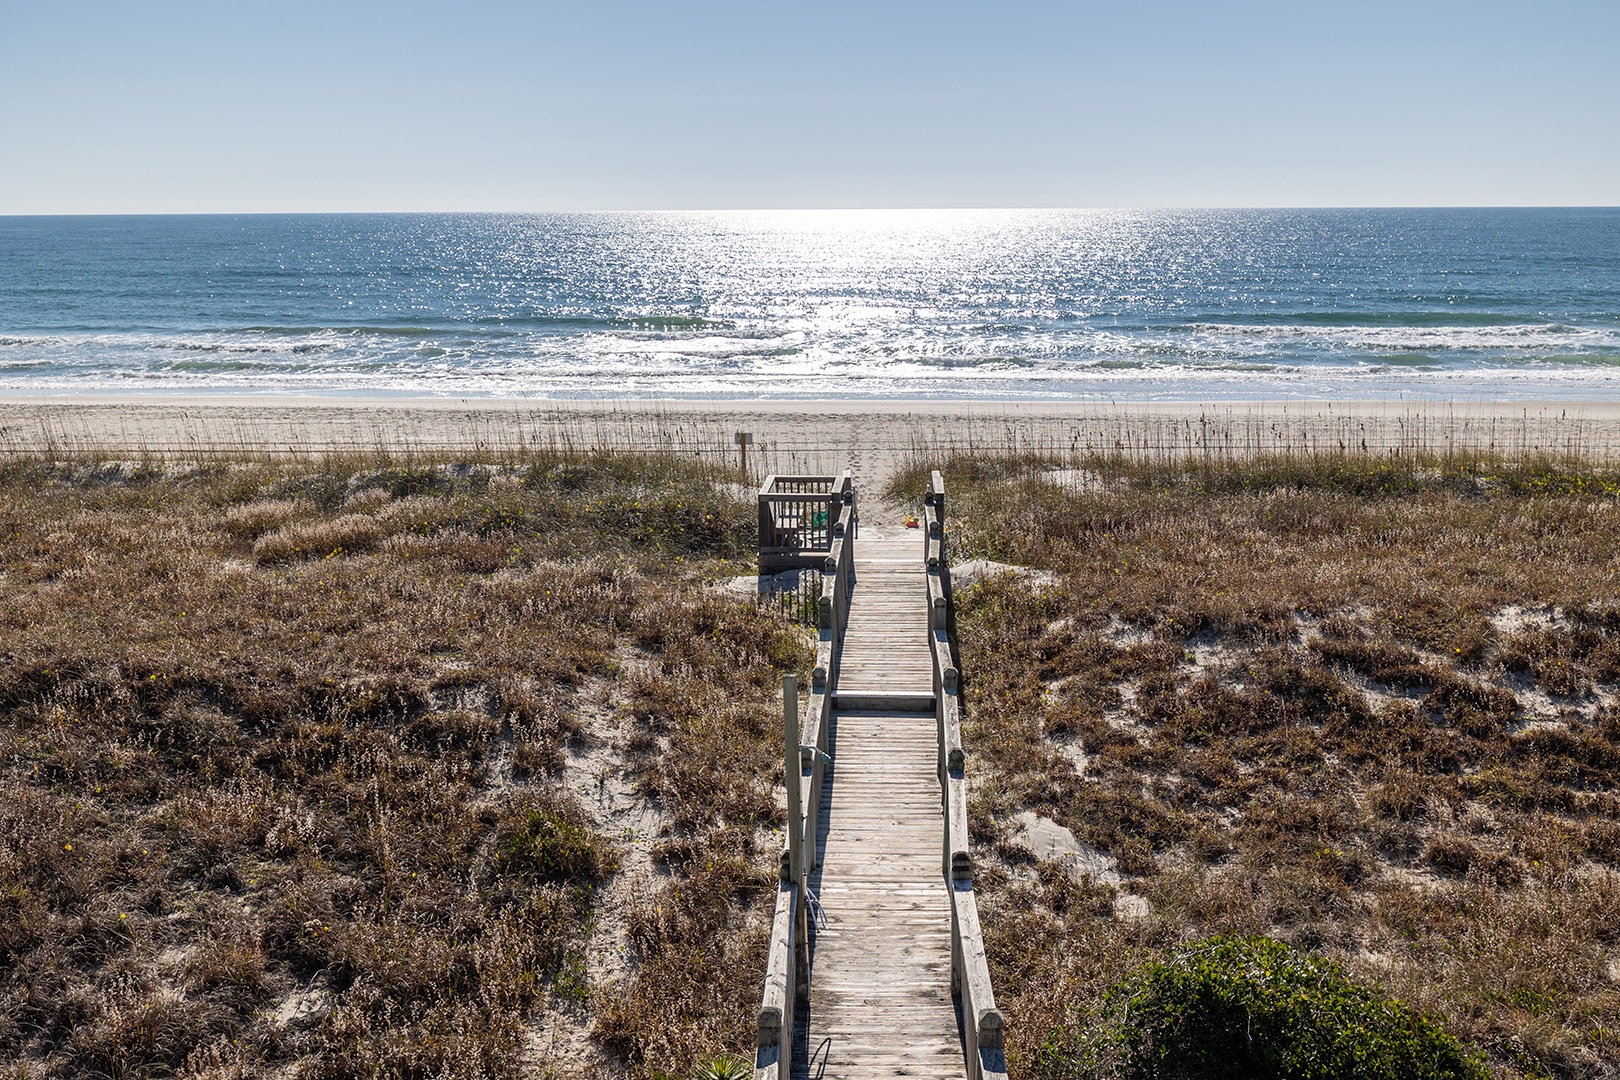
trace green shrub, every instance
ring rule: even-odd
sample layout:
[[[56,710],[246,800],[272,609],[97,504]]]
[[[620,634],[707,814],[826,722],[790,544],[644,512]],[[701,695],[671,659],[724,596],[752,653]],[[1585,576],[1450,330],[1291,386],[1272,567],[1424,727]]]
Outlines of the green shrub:
[[[531,881],[588,884],[598,882],[617,867],[616,855],[605,841],[563,807],[546,802],[521,807],[504,822],[499,830],[495,868],[498,876],[514,875]]]
[[[1487,1074],[1477,1059],[1428,1019],[1382,992],[1355,983],[1337,963],[1304,955],[1273,939],[1213,938],[1184,947],[1108,992],[1098,1023],[1077,1044],[1055,1037],[1047,1042],[1038,1074],[1059,1077],[1116,1077],[1139,1080],[1482,1080]]]

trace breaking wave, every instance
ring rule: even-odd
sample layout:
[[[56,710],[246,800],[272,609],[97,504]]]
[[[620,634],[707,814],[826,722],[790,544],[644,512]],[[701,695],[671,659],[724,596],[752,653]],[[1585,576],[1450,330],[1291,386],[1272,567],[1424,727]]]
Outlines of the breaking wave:
[[[1004,397],[1213,396],[1612,396],[1620,387],[1620,211],[932,212],[862,218],[854,229],[837,214],[414,216],[240,218],[190,229],[186,246],[165,245],[166,218],[127,219],[97,235],[98,221],[0,220],[0,392],[148,391],[436,396],[764,396],[971,395]],[[159,266],[146,262],[152,249],[185,252]]]

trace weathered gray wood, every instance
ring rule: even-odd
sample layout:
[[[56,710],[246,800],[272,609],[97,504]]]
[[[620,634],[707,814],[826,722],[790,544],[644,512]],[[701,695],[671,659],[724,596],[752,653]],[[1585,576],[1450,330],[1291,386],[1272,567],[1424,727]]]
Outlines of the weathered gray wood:
[[[962,1080],[964,1061],[951,992],[951,899],[932,856],[942,833],[933,715],[841,711],[834,715],[836,765],[826,788],[825,829],[818,896],[827,923],[815,936],[806,1046],[814,1050],[830,1039],[825,1055],[827,1077],[901,1076]]]
[[[812,1049],[822,1077],[908,1076],[956,1080],[1005,1080],[1000,1013],[995,1009],[972,887],[958,676],[951,657],[949,572],[944,557],[942,480],[934,474],[923,531],[873,530],[854,546],[853,486],[845,476],[832,483],[828,504],[836,533],[826,563],[817,664],[802,732],[788,731],[790,828],[783,862],[784,892],[773,931],[756,1080],[779,1080],[783,1059],[764,1048],[775,1016],[793,1024],[795,971],[809,968],[808,1009],[801,1004],[793,1077],[803,1076]],[[809,871],[825,920],[818,932],[798,912],[797,874]],[[955,996],[959,990],[965,1031],[958,1032]],[[813,951],[799,952],[807,933]],[[820,749],[836,759],[830,770]]]
[[[829,493],[788,499],[789,513],[800,519],[816,505],[827,506],[826,533],[833,572],[825,590],[831,602],[831,624],[821,631],[805,723],[800,729],[795,678],[784,679],[784,755],[788,792],[788,826],[782,854],[777,902],[768,949],[766,980],[757,1025],[755,1080],[789,1080],[796,1005],[808,970],[808,941],[802,909],[806,877],[813,861],[823,787],[832,690],[836,687],[838,646],[852,577],[853,544],[844,513],[853,514],[853,488],[845,477],[834,483],[829,478],[769,476],[760,493],[760,564],[763,571],[769,563],[818,565],[809,552],[791,552],[784,558],[777,547],[766,542],[774,529],[772,503],[779,480]]]
[[[792,1075],[791,1060],[792,1035],[794,1028],[794,988],[797,981],[794,965],[794,943],[799,890],[797,885],[783,874],[779,886],[767,961],[767,968],[763,1000],[756,1027],[755,1080],[790,1080]]]
[[[950,575],[944,540],[944,486],[938,472],[933,475],[923,523],[930,538],[925,551],[929,574],[931,664],[938,696],[939,763],[945,801],[943,859],[952,894],[952,949],[953,989],[958,992],[962,1008],[968,1080],[1006,1080],[1003,1019],[995,1004],[973,885],[966,810],[967,790],[960,726],[960,677],[954,657]]]
[[[961,973],[959,983],[963,1009],[968,1060],[971,1066],[982,1066],[981,1050],[999,1050],[1003,1048],[1004,1025],[992,991],[972,883],[969,879],[953,881],[952,901],[958,935],[956,953],[960,958]],[[980,1080],[976,1075],[969,1080]]]
[[[951,911],[949,890],[931,853],[939,850],[943,829],[937,768],[936,702],[922,560],[915,532],[870,530],[854,556],[854,580],[837,668],[833,748],[835,765],[823,787],[820,873],[814,882],[827,923],[816,933],[805,1046],[822,1050],[827,1076],[910,1076],[961,1079],[965,1065],[951,991]]]
[[[801,732],[800,759],[801,776],[800,789],[805,800],[802,833],[806,875],[815,868],[817,856],[816,839],[819,830],[821,796],[824,779],[824,762],[827,722],[830,718],[827,695],[817,692],[810,697],[810,714],[822,718],[814,727]]]
[[[911,713],[927,711],[933,703],[932,695],[916,691],[906,691],[894,693],[852,690],[845,688],[835,695],[834,702],[835,708],[843,710]]]
[[[758,549],[759,566],[762,573],[797,567],[818,568],[834,537],[847,533],[853,518],[853,489],[842,477],[820,476],[790,476],[774,474],[768,477],[757,494],[759,538]]]
[[[796,883],[804,881],[804,805],[802,795],[802,764],[800,748],[797,683],[797,677],[789,673],[783,677],[784,743],[785,780],[787,796],[787,835],[786,848],[789,854],[791,879]]]

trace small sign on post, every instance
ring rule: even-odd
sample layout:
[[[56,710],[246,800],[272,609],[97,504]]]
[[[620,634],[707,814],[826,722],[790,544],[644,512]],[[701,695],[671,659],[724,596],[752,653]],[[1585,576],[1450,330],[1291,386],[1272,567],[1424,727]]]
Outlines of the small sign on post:
[[[749,432],[736,432],[735,437],[735,442],[739,449],[742,470],[747,471],[747,459],[748,447],[754,443],[754,435]]]

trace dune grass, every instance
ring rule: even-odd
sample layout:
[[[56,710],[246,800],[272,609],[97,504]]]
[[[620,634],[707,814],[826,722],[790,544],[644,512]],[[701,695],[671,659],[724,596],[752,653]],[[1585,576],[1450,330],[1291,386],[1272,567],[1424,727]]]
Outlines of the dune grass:
[[[1205,935],[1270,935],[1387,990],[1484,1055],[1495,1076],[1604,1077],[1620,1057],[1620,535],[1620,469],[1575,460],[1454,454],[1368,455],[1325,453],[1236,458],[962,457],[921,464],[896,482],[897,495],[916,497],[926,464],[946,470],[956,560],[974,554],[1049,571],[1050,585],[1007,574],[958,594],[973,783],[972,828],[984,858],[980,887],[998,1000],[1006,1008],[1013,1073],[1035,1079],[1109,1074],[1052,1050],[1098,1015],[1138,969]],[[1034,857],[1021,840],[1016,816],[1027,810],[1055,820],[1100,854],[1091,874]]]
[[[800,631],[709,586],[753,548],[753,513],[730,471],[663,456],[547,453],[470,463],[449,458],[213,459],[204,463],[12,460],[0,467],[0,1077],[665,1075],[748,1042],[770,891],[779,760],[767,738],[780,672],[808,664]],[[631,852],[568,780],[575,755],[601,740],[585,698],[610,702],[618,765],[666,826],[650,857],[654,875],[626,904],[630,953],[622,976],[603,982],[586,962],[590,943],[608,930],[601,899]],[[584,1047],[551,1051],[534,1035],[549,1014],[593,1035]]]

